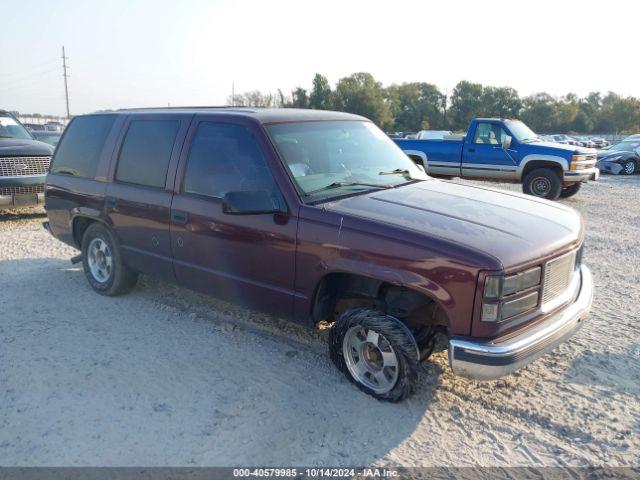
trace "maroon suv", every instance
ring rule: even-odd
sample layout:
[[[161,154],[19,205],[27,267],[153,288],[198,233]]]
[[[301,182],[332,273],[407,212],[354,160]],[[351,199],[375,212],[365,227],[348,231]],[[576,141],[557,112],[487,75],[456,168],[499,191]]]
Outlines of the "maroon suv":
[[[149,274],[311,326],[330,325],[329,350],[333,362],[362,390],[380,399],[398,401],[415,390],[420,363],[431,353],[437,333],[448,337],[449,362],[455,373],[486,380],[505,375],[547,352],[574,333],[590,309],[593,287],[589,270],[581,264],[584,222],[573,210],[557,204],[517,194],[431,179],[370,121],[355,115],[322,111],[233,108],[182,108],[130,110],[76,117],[67,128],[54,155],[46,187],[47,228],[60,240],[80,249],[84,271],[91,286],[105,296],[125,293],[135,285],[138,273]]]

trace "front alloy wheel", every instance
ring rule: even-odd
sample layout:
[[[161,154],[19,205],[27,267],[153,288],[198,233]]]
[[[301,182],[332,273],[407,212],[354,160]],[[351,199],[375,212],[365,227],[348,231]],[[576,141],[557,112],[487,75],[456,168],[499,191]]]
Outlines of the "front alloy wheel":
[[[623,168],[623,173],[626,175],[631,175],[635,173],[636,165],[634,161],[633,160],[629,160],[624,163]]]

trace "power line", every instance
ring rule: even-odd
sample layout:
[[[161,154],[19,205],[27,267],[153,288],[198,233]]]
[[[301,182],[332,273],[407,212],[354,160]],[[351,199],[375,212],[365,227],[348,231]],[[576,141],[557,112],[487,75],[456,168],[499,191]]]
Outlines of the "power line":
[[[65,48],[66,47],[62,46],[62,60],[63,72],[65,92],[66,108],[66,116],[68,120],[70,116],[69,107],[69,102],[68,89],[67,80],[68,76],[67,69],[69,68],[66,64],[66,60],[69,58],[65,56]]]

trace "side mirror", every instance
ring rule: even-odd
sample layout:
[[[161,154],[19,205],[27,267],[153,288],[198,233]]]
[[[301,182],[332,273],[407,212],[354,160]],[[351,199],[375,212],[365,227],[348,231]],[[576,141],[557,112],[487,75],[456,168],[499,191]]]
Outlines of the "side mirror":
[[[286,213],[286,208],[282,207],[283,201],[269,192],[264,190],[256,191],[232,191],[225,194],[223,200],[223,212],[227,214],[243,215],[258,214],[267,214]]]
[[[502,148],[505,149],[505,150],[510,148],[511,147],[512,137],[507,135],[503,140],[502,144]]]

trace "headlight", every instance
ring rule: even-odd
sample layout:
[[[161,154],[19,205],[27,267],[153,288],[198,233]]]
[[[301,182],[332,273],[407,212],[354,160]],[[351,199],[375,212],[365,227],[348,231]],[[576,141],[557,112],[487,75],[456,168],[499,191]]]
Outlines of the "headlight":
[[[541,267],[535,267],[527,270],[506,276],[497,276],[491,275],[486,277],[484,288],[484,299],[482,307],[481,320],[487,322],[498,322],[504,320],[533,309],[538,303],[539,291],[529,291],[541,283]]]
[[[583,154],[577,154],[572,156],[570,167],[571,171],[587,168],[587,155]]]

